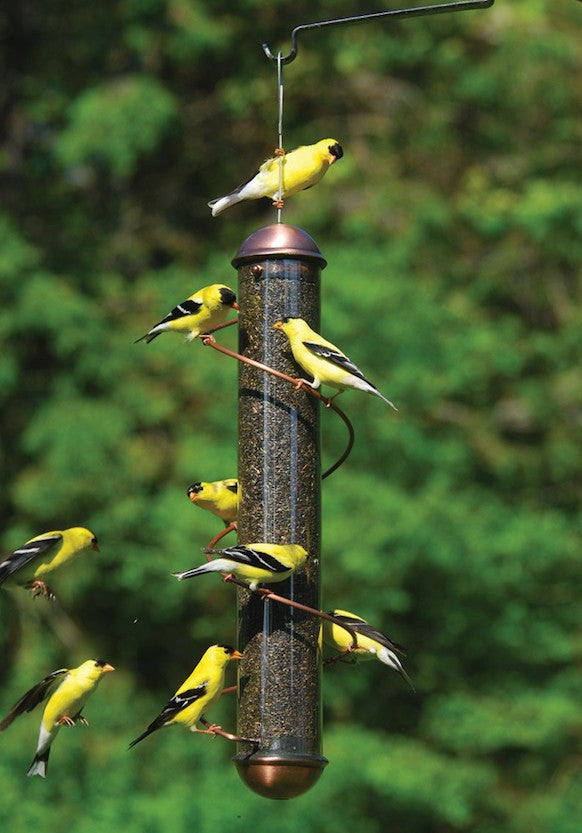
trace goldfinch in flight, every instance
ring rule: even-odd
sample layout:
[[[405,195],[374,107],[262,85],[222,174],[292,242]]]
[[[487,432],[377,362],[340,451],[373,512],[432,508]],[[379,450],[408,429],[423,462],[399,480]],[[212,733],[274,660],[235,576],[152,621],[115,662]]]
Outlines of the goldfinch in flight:
[[[192,503],[203,509],[210,511],[224,522],[226,526],[237,521],[239,506],[239,489],[238,480],[233,478],[211,482],[196,482],[188,487],[187,494]]]
[[[208,734],[214,734],[214,724],[205,730],[198,729],[195,724],[203,717],[203,713],[220,697],[223,688],[227,664],[231,661],[241,659],[243,654],[229,646],[221,645],[212,645],[206,651],[190,675],[183,683],[155,719],[142,734],[130,743],[129,749],[158,729],[174,725],[182,726],[193,732]]]
[[[311,145],[299,147],[282,156],[283,162],[283,194],[279,194],[279,180],[280,156],[274,156],[263,163],[256,175],[229,194],[208,203],[212,211],[212,216],[216,216],[234,204],[246,200],[252,200],[269,197],[275,200],[286,198],[319,182],[332,164],[343,156],[343,151],[336,139],[328,138]]]
[[[338,393],[350,388],[364,391],[380,398],[396,410],[396,406],[388,399],[370,382],[366,379],[358,367],[337,347],[310,328],[302,318],[285,317],[274,324],[274,328],[283,331],[288,338],[293,356],[299,366],[313,377],[313,381],[301,380],[316,390],[322,384],[338,389]]]
[[[345,622],[357,635],[357,648],[353,651],[349,651],[353,641],[350,633],[345,629],[323,618],[320,630],[320,649],[322,639],[325,644],[339,652],[356,660],[377,659],[395,670],[404,677],[414,691],[414,687],[397,654],[404,654],[402,647],[393,642],[389,637],[371,626],[367,621],[348,611],[338,609],[327,612],[339,622]]]
[[[187,340],[192,341],[201,334],[223,323],[227,317],[229,308],[239,310],[235,293],[226,285],[214,284],[201,289],[176,306],[165,317],[134,343],[144,340],[149,343],[165,331],[170,331],[187,334]]]
[[[54,594],[43,580],[89,547],[99,552],[97,537],[89,530],[82,527],[74,527],[63,530],[50,531],[32,538],[16,550],[0,563],[0,585],[7,581],[13,574],[17,574],[18,582],[32,591],[33,595],[43,595],[49,598]]]
[[[94,691],[104,674],[114,670],[113,666],[103,660],[90,659],[74,669],[60,669],[47,676],[22,696],[0,723],[0,731],[4,730],[21,714],[32,711],[38,704],[48,698],[41,722],[39,737],[35,756],[27,772],[28,776],[38,775],[46,778],[49,754],[52,744],[61,726],[66,725],[72,726],[79,722],[88,725],[81,713],[87,699]]]
[[[215,551],[220,557],[212,560],[196,568],[173,574],[180,580],[211,572],[221,572],[232,573],[243,579],[250,579],[249,586],[250,590],[256,590],[260,583],[273,583],[283,581],[304,564],[308,554],[304,548],[296,544],[281,545],[268,543],[252,543],[245,545],[239,545]]]

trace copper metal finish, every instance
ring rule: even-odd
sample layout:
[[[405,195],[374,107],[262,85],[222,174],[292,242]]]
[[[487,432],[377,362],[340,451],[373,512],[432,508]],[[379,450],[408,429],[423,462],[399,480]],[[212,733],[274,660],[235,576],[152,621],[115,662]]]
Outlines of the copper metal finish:
[[[250,261],[258,261],[264,258],[297,258],[303,261],[316,261],[320,268],[324,268],[327,263],[313,239],[306,232],[301,229],[285,223],[277,223],[260,229],[251,234],[242,244],[232,262],[236,268]],[[251,270],[254,277],[261,277],[264,268],[264,264],[256,263]]]
[[[312,757],[304,758],[300,756],[279,758],[275,756],[260,756],[256,755],[245,758],[237,755],[235,762],[239,775],[245,784],[255,792],[264,797],[277,800],[285,800],[299,796],[311,788],[319,779],[328,761],[323,757],[317,758]]]
[[[259,748],[242,743],[234,760],[245,783],[268,798],[286,798],[301,794],[316,781],[325,762],[321,754],[320,662],[317,648],[319,620],[300,609],[288,607],[242,588],[238,589],[239,649],[245,652],[239,668],[238,736],[259,739]],[[319,609],[320,495],[321,473],[320,467],[319,402],[312,396],[301,395],[288,382],[243,361],[239,365],[239,479],[242,495],[238,524],[239,542],[298,543],[309,552],[308,563],[277,587],[286,599]],[[284,340],[272,324],[286,315],[303,317],[316,327],[319,323],[320,270],[326,263],[313,239],[301,229],[279,223],[256,231],[243,243],[233,262],[238,269],[239,323],[239,354],[290,377],[297,369]]]

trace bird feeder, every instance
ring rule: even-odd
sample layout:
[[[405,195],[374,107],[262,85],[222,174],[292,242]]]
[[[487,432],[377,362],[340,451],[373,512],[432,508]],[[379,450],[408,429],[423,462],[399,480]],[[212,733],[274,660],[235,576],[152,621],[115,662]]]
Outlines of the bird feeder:
[[[233,759],[243,781],[256,792],[268,798],[285,799],[302,794],[318,780],[327,761],[321,754],[321,672],[317,646],[319,620],[311,615],[238,588],[238,646],[245,653],[239,669],[238,735],[259,740],[258,746],[243,744]],[[282,380],[244,363],[239,363],[239,449],[238,472],[241,494],[237,539],[241,542],[299,543],[309,554],[306,566],[276,587],[277,593],[316,609],[320,607],[320,443],[319,402]],[[320,271],[327,264],[314,241],[305,231],[282,222],[257,230],[244,241],[232,263],[238,271],[239,323],[239,353],[292,376],[297,371],[285,339],[272,325],[284,316],[303,317],[318,329],[320,316]]]

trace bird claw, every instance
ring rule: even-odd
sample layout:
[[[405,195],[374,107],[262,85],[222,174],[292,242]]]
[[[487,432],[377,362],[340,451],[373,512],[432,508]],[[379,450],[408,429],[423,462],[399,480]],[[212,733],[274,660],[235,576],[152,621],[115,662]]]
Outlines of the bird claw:
[[[280,199],[276,199],[278,200],[273,200],[272,205],[274,208],[278,209],[282,209],[284,206],[284,201]]]
[[[36,598],[41,595],[51,601],[56,600],[56,595],[44,581],[40,580],[32,580],[24,585],[26,589],[30,590],[32,597]]]
[[[74,726],[75,724],[75,720],[66,715],[64,715],[56,721],[56,724],[60,726],[64,726],[65,725],[70,726]]]
[[[199,337],[202,341],[205,346],[206,346],[217,343],[215,337],[211,334],[204,334],[204,333],[199,335]]]
[[[223,581],[225,582],[229,582],[234,581],[236,577],[233,573],[228,573],[223,575]]]

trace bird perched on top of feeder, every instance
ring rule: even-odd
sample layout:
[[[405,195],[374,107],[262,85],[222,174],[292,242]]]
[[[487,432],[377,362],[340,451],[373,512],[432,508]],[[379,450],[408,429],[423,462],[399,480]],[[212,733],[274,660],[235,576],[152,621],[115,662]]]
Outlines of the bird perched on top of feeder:
[[[220,550],[206,550],[207,553],[214,553],[220,556],[198,567],[174,574],[180,581],[185,579],[211,572],[232,573],[245,580],[249,580],[249,589],[256,590],[260,583],[273,583],[283,581],[304,564],[308,554],[302,546],[295,544],[250,543],[245,545],[238,545]]]
[[[212,211],[212,215],[216,216],[234,204],[246,200],[252,200],[268,197],[279,200],[311,187],[321,180],[331,165],[343,156],[343,149],[336,139],[328,138],[311,145],[301,146],[285,154],[277,155],[266,160],[252,178],[227,195],[209,202],[208,204]],[[283,168],[282,176],[283,182],[282,193],[279,193],[280,183],[280,161],[281,157]]]
[[[230,308],[239,310],[234,291],[225,285],[214,284],[202,288],[172,309],[165,317],[134,343],[145,340],[148,344],[162,333],[168,331],[172,331],[186,334],[187,340],[191,341],[211,329],[218,326],[224,322]]]
[[[32,711],[39,703],[48,698],[41,722],[40,730],[36,752],[32,763],[27,772],[28,776],[38,775],[45,778],[51,746],[61,726],[67,725],[72,726],[79,722],[88,725],[81,713],[86,700],[94,691],[104,674],[114,670],[113,666],[103,660],[90,659],[74,669],[60,669],[50,674],[25,693],[12,708],[8,714],[0,723],[0,731],[4,730],[21,714]]]
[[[44,580],[87,548],[99,551],[97,537],[89,530],[82,527],[74,527],[63,530],[53,530],[34,537],[15,550],[0,563],[0,585],[16,574],[19,583],[30,589],[33,595],[42,595],[48,598],[55,596]]]
[[[203,718],[203,713],[220,697],[223,687],[227,664],[231,661],[242,659],[242,654],[230,646],[222,645],[212,645],[206,651],[190,675],[181,685],[159,714],[143,733],[130,743],[130,748],[158,729],[174,725],[181,725],[193,732],[215,735],[218,728],[214,723],[205,730],[198,729],[195,724]]]
[[[404,654],[403,648],[392,641],[389,637],[373,627],[364,619],[343,609],[330,610],[327,614],[333,616],[337,620],[338,624],[322,619],[319,640],[321,650],[322,642],[339,652],[338,659],[343,656],[350,657],[355,661],[375,658],[397,671],[409,684],[414,692],[414,687],[397,654]],[[342,627],[340,623],[348,625],[357,635],[357,647],[352,651],[353,640],[349,631]]]
[[[317,333],[301,318],[286,317],[274,323],[274,328],[283,331],[288,338],[294,359],[302,368],[313,377],[313,382],[303,379],[298,381],[316,389],[322,384],[338,389],[338,394],[349,388],[357,389],[379,397],[396,410],[396,406],[388,399],[370,382],[366,379],[358,367],[337,347]]]
[[[221,519],[227,527],[238,519],[239,503],[240,496],[238,480],[233,478],[210,482],[196,482],[188,487],[187,493],[191,502],[203,509],[208,510]]]

